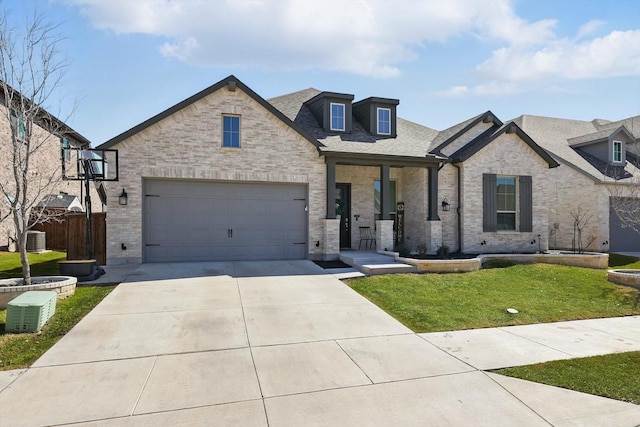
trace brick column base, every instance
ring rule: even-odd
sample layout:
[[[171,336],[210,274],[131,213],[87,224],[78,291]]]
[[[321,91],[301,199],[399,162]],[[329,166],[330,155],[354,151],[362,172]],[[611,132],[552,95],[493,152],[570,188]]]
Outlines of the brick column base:
[[[436,254],[439,247],[443,245],[442,221],[426,221],[426,232],[425,239],[427,243],[427,254]]]
[[[322,258],[326,261],[339,259],[340,249],[340,218],[335,219],[324,219],[323,250]]]
[[[394,245],[393,220],[375,220],[376,228],[376,251],[394,251]]]

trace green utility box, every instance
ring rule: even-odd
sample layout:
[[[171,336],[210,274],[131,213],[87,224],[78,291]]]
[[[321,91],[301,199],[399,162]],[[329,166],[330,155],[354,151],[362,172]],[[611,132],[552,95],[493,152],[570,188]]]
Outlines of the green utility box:
[[[8,302],[6,316],[5,331],[14,333],[27,332],[38,332],[52,316],[55,312],[57,297],[56,291],[28,291]]]

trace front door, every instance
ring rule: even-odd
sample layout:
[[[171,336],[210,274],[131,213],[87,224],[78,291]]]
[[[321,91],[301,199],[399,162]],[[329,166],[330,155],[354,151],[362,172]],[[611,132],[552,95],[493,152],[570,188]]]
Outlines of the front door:
[[[340,248],[351,248],[351,231],[350,227],[351,207],[351,184],[345,183],[336,183],[336,214],[340,216]]]

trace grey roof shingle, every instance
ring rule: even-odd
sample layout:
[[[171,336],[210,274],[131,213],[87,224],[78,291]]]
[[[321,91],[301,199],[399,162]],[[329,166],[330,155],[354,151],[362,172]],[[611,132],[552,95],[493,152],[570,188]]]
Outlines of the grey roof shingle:
[[[322,92],[316,89],[311,88],[274,98],[267,101],[298,125],[307,131],[324,146],[319,148],[322,152],[343,153],[373,154],[424,158],[428,155],[434,138],[438,135],[438,131],[398,117],[397,122],[397,134],[395,138],[383,137],[376,137],[365,130],[354,118],[351,132],[347,134],[324,131],[304,102]]]
[[[64,193],[58,194],[50,194],[44,197],[36,206],[40,207],[44,207],[54,209],[68,209],[71,204],[77,199],[77,196]]]

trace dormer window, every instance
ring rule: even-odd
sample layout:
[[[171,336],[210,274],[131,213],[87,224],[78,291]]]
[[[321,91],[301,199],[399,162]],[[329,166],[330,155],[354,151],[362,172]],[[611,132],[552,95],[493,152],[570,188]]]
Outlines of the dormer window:
[[[377,108],[377,134],[382,135],[391,135],[391,109],[387,108]]]
[[[331,115],[330,120],[330,129],[336,131],[345,131],[345,105],[340,103],[331,103],[330,106]]]
[[[619,163],[622,162],[622,142],[620,141],[613,141],[613,146],[612,144],[613,149],[613,153],[612,158],[613,162]]]

